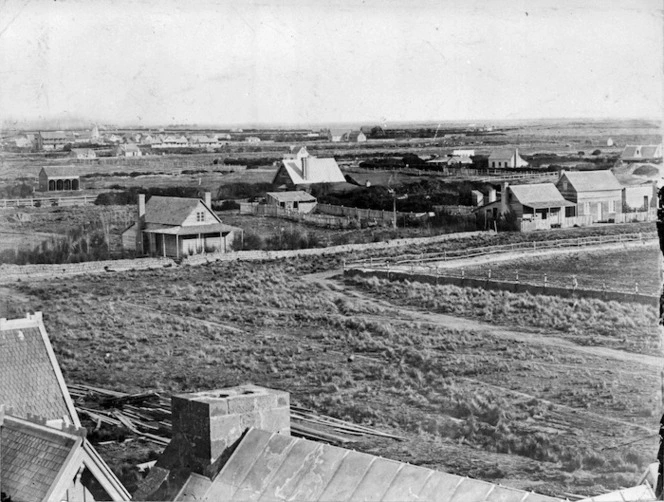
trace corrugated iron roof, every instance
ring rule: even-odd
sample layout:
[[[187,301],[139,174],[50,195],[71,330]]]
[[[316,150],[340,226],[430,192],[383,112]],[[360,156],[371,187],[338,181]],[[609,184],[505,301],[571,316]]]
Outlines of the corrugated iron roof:
[[[654,492],[650,486],[646,485],[640,485],[633,487],[624,489],[584,499],[583,499],[578,502],[646,502],[650,501],[654,502],[657,500]]]
[[[340,183],[346,181],[344,176],[334,158],[320,158],[308,156],[308,171],[306,179],[303,176],[302,166],[298,161],[292,160],[283,160],[282,164],[286,170],[293,184],[297,185],[304,184],[329,183]]]
[[[574,206],[575,204],[564,199],[561,194],[553,183],[540,183],[536,184],[513,185],[508,188],[514,196],[522,205],[535,208],[566,207]]]
[[[60,479],[61,473],[72,453],[83,441],[82,437],[66,433],[52,428],[7,416],[5,416],[0,428],[0,453],[2,457],[0,464],[2,484],[2,491],[18,502],[22,500],[28,501],[49,500],[53,490]]]
[[[43,324],[37,320],[32,321],[23,319],[19,322],[9,321],[4,325],[0,325],[0,403],[12,407],[14,416],[26,418],[30,413],[51,420],[67,418],[70,423],[80,424],[72,404],[58,365],[44,329],[42,334]]]
[[[524,502],[554,502],[558,499],[441,472],[286,435],[250,429],[224,467],[210,484],[198,479],[188,481],[177,500],[284,500],[339,501],[364,500],[389,501],[411,501],[420,500],[454,502],[481,501]]]
[[[566,177],[569,182],[577,192],[587,192],[611,190],[621,190],[622,187],[611,170],[601,170],[599,171],[566,171],[560,177]]]
[[[494,160],[499,161],[510,161],[514,156],[516,150],[510,149],[502,149],[498,150],[492,151],[489,157],[489,162]]]
[[[305,191],[299,190],[297,191],[275,192],[268,192],[265,194],[272,197],[281,202],[288,202],[292,201],[303,202],[315,202],[317,199]]]

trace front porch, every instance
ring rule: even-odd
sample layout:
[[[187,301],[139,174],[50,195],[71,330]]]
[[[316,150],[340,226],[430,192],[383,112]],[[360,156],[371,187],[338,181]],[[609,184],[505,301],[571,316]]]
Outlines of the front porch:
[[[223,252],[223,253],[230,251],[232,242],[232,228],[225,225],[206,225],[197,227],[155,228],[143,230],[143,249],[147,254],[178,259],[199,254]]]

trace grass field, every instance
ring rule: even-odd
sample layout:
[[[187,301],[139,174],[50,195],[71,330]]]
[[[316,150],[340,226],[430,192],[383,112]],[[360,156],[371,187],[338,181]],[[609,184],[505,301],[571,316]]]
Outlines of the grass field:
[[[555,299],[486,294],[449,288],[431,289],[413,284],[391,285],[368,279],[365,283],[320,275],[339,263],[325,257],[265,263],[232,263],[144,272],[115,273],[9,287],[15,313],[39,309],[45,312],[45,322],[67,380],[126,391],[155,389],[165,393],[210,389],[250,382],[290,391],[293,401],[330,415],[372,425],[405,436],[405,442],[363,440],[357,449],[409,462],[551,494],[567,492],[589,494],[635,483],[645,465],[655,459],[656,439],[612,447],[655,432],[660,412],[658,390],[661,359],[609,348],[633,350],[623,337],[653,344],[652,326],[657,314],[646,309],[599,302],[557,303]],[[115,468],[129,477],[126,459],[143,460],[155,455],[154,448],[135,444],[99,447]],[[658,354],[658,346],[651,345],[650,355]]]
[[[654,246],[608,251],[586,251],[530,258],[525,258],[466,269],[469,276],[486,275],[490,268],[492,279],[514,281],[517,273],[520,281],[542,284],[545,273],[549,285],[572,288],[574,275],[579,288],[600,290],[604,288],[611,290],[634,291],[637,284],[639,292],[653,295],[658,294],[661,288],[659,265],[660,250]]]

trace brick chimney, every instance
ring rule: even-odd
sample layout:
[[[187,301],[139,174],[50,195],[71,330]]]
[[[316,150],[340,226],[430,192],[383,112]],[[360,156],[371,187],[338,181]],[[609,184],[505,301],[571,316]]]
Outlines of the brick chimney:
[[[177,395],[172,397],[173,442],[182,442],[186,443],[197,464],[195,470],[205,469],[213,463],[251,427],[267,431],[285,434],[290,434],[290,402],[289,393],[248,384],[225,389]]]
[[[138,205],[136,217],[136,227],[135,248],[138,253],[142,254],[146,250],[143,250],[143,232],[145,212],[145,194],[138,194]]]
[[[507,182],[503,182],[501,188],[501,214],[504,214],[508,212],[509,208],[509,197],[508,193],[509,183]]]
[[[204,197],[204,201],[206,206],[211,209],[211,192],[205,192]]]
[[[491,187],[488,191],[488,203],[491,203],[496,201],[496,192],[495,188]]]

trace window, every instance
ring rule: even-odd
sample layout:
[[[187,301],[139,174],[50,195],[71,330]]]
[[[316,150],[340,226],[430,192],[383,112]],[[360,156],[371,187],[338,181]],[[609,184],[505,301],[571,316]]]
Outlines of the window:
[[[616,201],[614,200],[610,200],[609,203],[609,211],[610,213],[614,213],[616,210]]]
[[[575,212],[576,208],[574,207],[566,207],[565,210],[565,217],[574,217],[576,216]]]
[[[201,222],[205,221],[205,213],[203,212],[197,212],[196,215],[196,220],[197,222]]]
[[[585,202],[583,205],[584,215],[588,215],[590,212],[590,204],[589,202]]]

